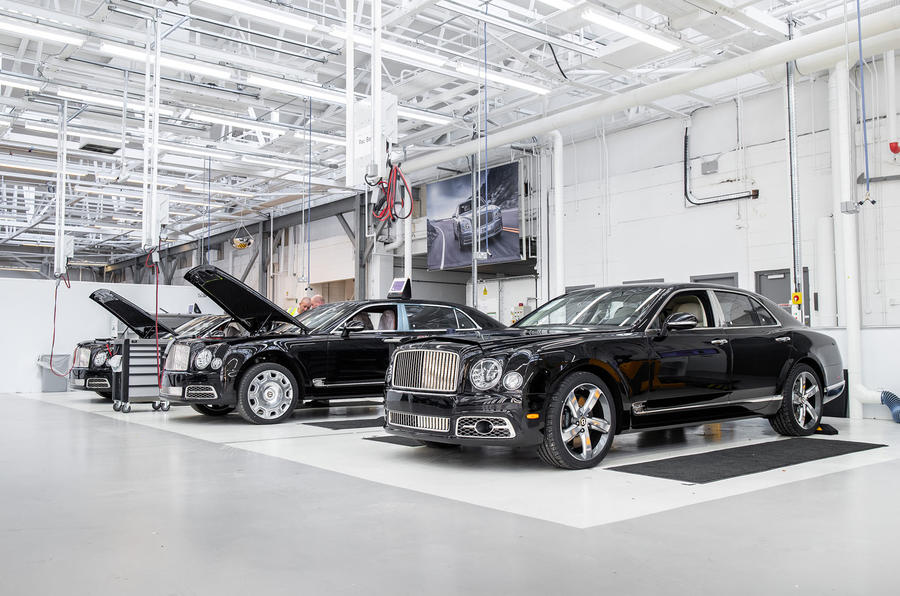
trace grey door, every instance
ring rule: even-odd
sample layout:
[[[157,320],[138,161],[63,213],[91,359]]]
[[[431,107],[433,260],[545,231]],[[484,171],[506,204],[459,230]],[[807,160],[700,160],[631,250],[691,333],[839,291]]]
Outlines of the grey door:
[[[759,271],[755,273],[756,281],[755,289],[757,293],[769,298],[790,313],[792,288],[790,269],[782,269],[778,270]],[[809,295],[809,273],[808,268],[803,268],[803,286],[805,290],[803,309],[805,323],[809,325],[811,295]]]
[[[690,276],[691,282],[697,283],[714,284],[734,287],[738,287],[738,275],[737,271],[732,273]]]

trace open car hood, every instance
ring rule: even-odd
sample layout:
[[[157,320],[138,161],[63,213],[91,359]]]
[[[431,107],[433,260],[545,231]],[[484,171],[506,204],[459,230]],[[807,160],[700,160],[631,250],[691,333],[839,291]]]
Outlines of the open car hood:
[[[152,315],[118,294],[108,289],[99,289],[90,294],[90,298],[107,310],[120,321],[137,334],[140,338],[145,339],[154,337],[156,330],[156,320]],[[160,334],[174,334],[174,330],[160,322],[158,326]]]
[[[202,265],[185,272],[184,278],[201,291],[252,334],[268,331],[279,323],[291,323],[305,329],[294,317],[242,282],[214,266]]]

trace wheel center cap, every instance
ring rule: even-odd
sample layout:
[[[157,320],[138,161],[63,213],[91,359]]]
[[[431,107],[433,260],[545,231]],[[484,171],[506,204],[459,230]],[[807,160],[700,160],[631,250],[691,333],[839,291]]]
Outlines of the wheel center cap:
[[[579,422],[580,426],[586,426],[586,418],[582,417]]]

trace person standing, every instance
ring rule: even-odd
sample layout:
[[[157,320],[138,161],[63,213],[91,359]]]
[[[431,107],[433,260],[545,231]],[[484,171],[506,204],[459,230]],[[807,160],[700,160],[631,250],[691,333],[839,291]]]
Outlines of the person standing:
[[[324,297],[320,294],[315,294],[311,300],[311,304],[310,308],[316,308],[325,304]]]
[[[290,314],[295,317],[307,311],[311,308],[311,299],[308,297],[303,297],[298,303],[289,313]]]

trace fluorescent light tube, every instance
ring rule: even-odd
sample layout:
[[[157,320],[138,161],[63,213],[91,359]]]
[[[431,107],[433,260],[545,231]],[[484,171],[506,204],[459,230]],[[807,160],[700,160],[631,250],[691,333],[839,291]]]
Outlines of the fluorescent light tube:
[[[311,97],[325,101],[345,104],[345,95],[341,92],[328,90],[316,85],[308,84],[269,77],[253,74],[248,74],[246,81],[248,84],[272,89],[295,95]]]
[[[500,84],[518,88],[542,95],[550,93],[550,89],[515,78],[502,75],[495,71],[489,69],[485,73],[478,67],[463,63],[459,63],[456,67],[457,72],[470,76],[476,77],[480,80],[486,79]]]
[[[232,196],[249,198],[257,196],[257,193],[252,193],[212,188],[211,190],[211,194],[216,195]],[[198,187],[185,185],[185,190],[189,192],[193,192],[206,194],[208,189],[204,187]],[[206,202],[199,202],[183,199],[174,199],[173,197],[172,201],[182,203],[206,206]]]
[[[196,2],[236,12],[242,14],[255,17],[281,25],[304,31],[310,31],[316,26],[316,22],[286,11],[278,10],[245,0],[196,0]]]
[[[231,76],[231,70],[226,68],[213,65],[204,62],[162,55],[160,61],[160,66],[177,70],[189,74],[199,74],[212,78],[228,80]],[[100,52],[108,55],[120,57],[142,62],[146,61],[146,51],[142,48],[124,46],[107,42],[101,42],[99,48]],[[150,54],[152,63],[154,55]]]
[[[536,0],[540,3],[561,10],[568,10],[572,8],[573,4],[565,0]]]
[[[0,168],[7,168],[39,172],[51,173],[56,174],[58,170],[55,168],[43,167],[39,166],[13,163],[7,162],[0,162]],[[73,171],[67,167],[66,172],[67,176],[72,176],[83,177],[87,175],[86,173],[82,173],[77,171]]]
[[[83,45],[86,39],[84,36],[50,28],[39,26],[32,23],[18,23],[3,19],[0,22],[0,30],[22,36],[31,39],[40,39],[54,42],[62,44],[69,44],[79,46]]]
[[[98,95],[72,90],[65,88],[60,88],[56,93],[61,97],[78,101],[85,103],[89,103],[109,107],[122,109],[122,100],[113,97]],[[140,112],[144,112],[144,107],[143,103],[129,101],[127,105],[129,111]],[[158,113],[167,116],[174,116],[174,111],[160,105]]]
[[[173,143],[160,142],[159,145],[160,150],[185,155],[223,159],[235,159],[236,156],[221,150]]]
[[[269,125],[263,122],[253,120],[214,115],[193,111],[190,117],[196,120],[213,124],[217,124],[250,130],[258,130],[275,134],[283,135],[287,131],[283,128]]]
[[[413,120],[441,125],[447,125],[454,122],[453,118],[441,114],[405,106],[398,106],[398,117],[409,120]]]
[[[40,91],[41,85],[39,81],[35,81],[22,77],[17,77],[4,74],[0,74],[0,86],[6,86],[35,92]]]
[[[582,13],[582,18],[586,20],[622,34],[637,40],[654,46],[666,51],[671,52],[681,47],[676,43],[653,34],[647,31],[627,24],[615,18],[606,15],[591,9],[585,9]]]

